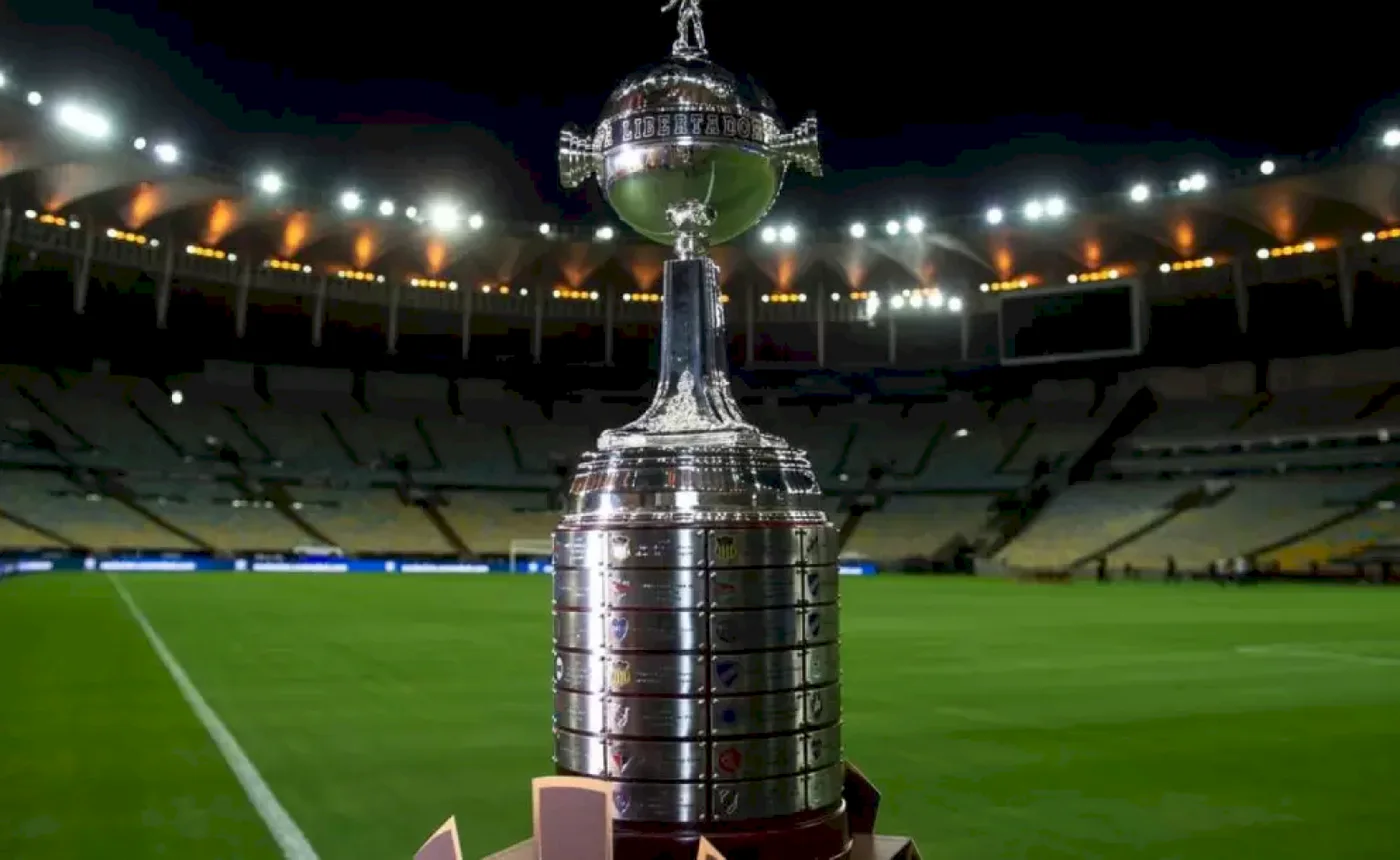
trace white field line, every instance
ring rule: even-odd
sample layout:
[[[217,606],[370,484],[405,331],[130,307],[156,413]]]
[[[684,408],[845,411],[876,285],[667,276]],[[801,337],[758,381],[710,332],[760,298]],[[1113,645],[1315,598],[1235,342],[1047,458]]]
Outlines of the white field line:
[[[1335,651],[1285,643],[1269,645],[1240,646],[1235,649],[1238,653],[1250,655],[1324,660],[1374,666],[1400,666],[1400,659],[1355,654],[1342,651]]]
[[[108,578],[133,618],[143,632],[184,698],[204,727],[243,789],[250,803],[261,818],[287,860],[320,860],[303,832],[278,800],[269,786],[228,728],[205,700],[118,578],[109,573]]]

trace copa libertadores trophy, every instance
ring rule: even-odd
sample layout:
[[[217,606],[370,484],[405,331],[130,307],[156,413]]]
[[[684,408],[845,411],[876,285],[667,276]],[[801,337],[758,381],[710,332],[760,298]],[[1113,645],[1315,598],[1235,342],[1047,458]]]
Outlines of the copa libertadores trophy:
[[[577,835],[561,855],[692,860],[701,846],[731,860],[827,860],[915,856],[907,839],[885,845],[870,834],[876,795],[841,754],[837,538],[820,505],[821,492],[806,454],[746,423],[731,393],[726,367],[723,313],[717,267],[706,255],[709,245],[734,239],[766,215],[790,165],[820,174],[815,118],[785,130],[767,93],[707,60],[699,0],[673,0],[663,12],[679,7],[679,33],[669,59],[627,78],[613,91],[593,132],[567,127],[560,136],[562,184],[573,189],[595,175],[616,214],[642,235],[675,248],[664,269],[660,371],[654,399],[640,419],[604,434],[579,463],[554,541],[554,722],[556,766],[566,785],[595,789],[606,814],[609,855],[593,855]],[[542,805],[536,788],[536,841],[548,839],[550,815],[578,815],[578,804]]]

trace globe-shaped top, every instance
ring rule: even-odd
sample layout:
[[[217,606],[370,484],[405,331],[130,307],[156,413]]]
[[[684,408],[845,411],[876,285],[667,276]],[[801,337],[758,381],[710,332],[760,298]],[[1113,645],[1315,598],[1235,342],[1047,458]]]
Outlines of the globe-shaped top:
[[[561,134],[561,173],[565,186],[574,187],[596,172],[607,200],[624,222],[648,238],[670,245],[677,239],[667,210],[691,200],[708,206],[713,212],[707,241],[718,244],[734,238],[757,223],[775,202],[788,164],[796,163],[819,174],[815,119],[809,119],[791,131],[783,131],[770,96],[749,77],[739,77],[703,58],[674,57],[625,77],[607,100],[597,129],[590,135],[570,126]]]

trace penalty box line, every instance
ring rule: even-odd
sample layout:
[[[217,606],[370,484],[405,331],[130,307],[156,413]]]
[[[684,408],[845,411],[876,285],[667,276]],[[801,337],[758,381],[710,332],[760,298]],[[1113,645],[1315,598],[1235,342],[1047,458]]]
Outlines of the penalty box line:
[[[303,832],[280,802],[231,732],[204,698],[118,578],[108,572],[107,577],[190,707],[207,732],[287,860],[320,860]]]

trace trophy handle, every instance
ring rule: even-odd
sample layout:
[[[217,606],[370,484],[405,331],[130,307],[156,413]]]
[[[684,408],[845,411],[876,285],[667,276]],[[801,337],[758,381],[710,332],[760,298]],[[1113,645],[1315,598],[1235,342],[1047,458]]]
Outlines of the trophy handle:
[[[821,162],[818,135],[818,123],[815,114],[810,114],[807,118],[787,132],[779,134],[775,143],[775,148],[782,156],[785,166],[796,166],[815,177],[821,177],[823,170]]]
[[[568,124],[560,131],[558,157],[562,185],[568,189],[575,189],[598,173],[600,154],[593,136],[586,133],[575,124]]]

